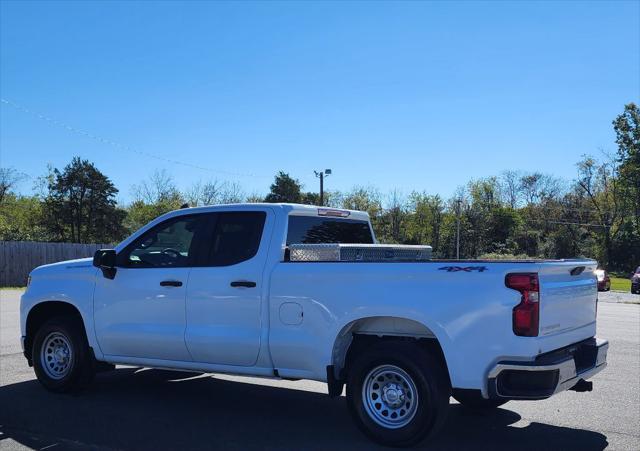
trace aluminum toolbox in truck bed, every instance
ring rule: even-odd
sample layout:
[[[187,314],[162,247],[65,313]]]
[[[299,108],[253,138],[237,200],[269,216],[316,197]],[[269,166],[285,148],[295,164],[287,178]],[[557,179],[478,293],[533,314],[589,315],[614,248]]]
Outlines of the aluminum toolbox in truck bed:
[[[370,244],[339,244],[289,244],[290,261],[307,262],[395,262],[409,262],[430,261],[433,247],[421,245],[392,245]]]

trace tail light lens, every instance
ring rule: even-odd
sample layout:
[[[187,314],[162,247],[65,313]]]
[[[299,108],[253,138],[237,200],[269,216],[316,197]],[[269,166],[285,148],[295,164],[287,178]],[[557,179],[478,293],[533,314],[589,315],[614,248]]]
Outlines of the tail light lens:
[[[516,336],[538,336],[539,330],[539,303],[540,299],[539,292],[539,282],[537,273],[512,273],[506,275],[505,284],[508,288],[513,289],[521,293],[521,301],[513,310],[513,330]]]

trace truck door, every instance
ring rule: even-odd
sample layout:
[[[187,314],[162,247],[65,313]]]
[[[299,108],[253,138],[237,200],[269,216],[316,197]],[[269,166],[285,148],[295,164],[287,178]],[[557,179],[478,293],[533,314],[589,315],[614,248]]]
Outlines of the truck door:
[[[261,347],[261,315],[263,288],[263,276],[275,217],[271,209],[257,207],[253,210],[221,212],[214,213],[213,230],[199,266],[192,268],[187,289],[186,308],[186,319],[187,325],[185,338],[188,349],[194,361],[215,364],[251,366],[256,362]]]
[[[191,361],[184,339],[186,326],[185,303],[189,274],[202,246],[201,242],[208,230],[209,214],[193,214],[174,217],[162,222],[147,231],[118,253],[115,277],[111,279],[98,275],[94,296],[94,317],[97,339],[102,351],[105,355],[181,361]]]

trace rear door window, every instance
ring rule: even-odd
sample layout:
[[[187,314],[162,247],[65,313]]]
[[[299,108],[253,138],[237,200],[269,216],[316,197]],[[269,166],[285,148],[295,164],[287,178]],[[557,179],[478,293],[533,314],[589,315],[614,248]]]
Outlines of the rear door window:
[[[289,217],[287,240],[287,245],[294,244],[313,244],[336,243],[367,244],[373,244],[374,240],[368,222],[360,220],[342,219],[322,217],[306,216],[294,216]]]
[[[210,240],[210,245],[203,266],[227,266],[239,263],[253,258],[258,251],[260,244],[266,217],[266,212],[249,211],[245,212],[224,212],[215,214],[215,224]]]

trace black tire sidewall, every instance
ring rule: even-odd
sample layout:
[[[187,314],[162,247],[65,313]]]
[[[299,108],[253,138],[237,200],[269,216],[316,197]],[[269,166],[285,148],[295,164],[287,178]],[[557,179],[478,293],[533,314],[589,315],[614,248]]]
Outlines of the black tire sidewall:
[[[350,412],[359,428],[374,441],[385,445],[399,447],[411,446],[423,440],[437,431],[444,420],[449,396],[440,364],[421,348],[415,345],[398,343],[376,346],[368,350],[354,362],[349,371],[347,387],[347,401]],[[364,407],[362,396],[363,383],[370,371],[381,365],[393,365],[402,369],[412,378],[418,393],[418,409],[410,423],[402,428],[394,429],[385,428],[370,418]]]
[[[89,351],[84,332],[80,324],[78,319],[65,317],[57,317],[49,320],[36,332],[33,343],[33,348],[32,353],[34,370],[38,379],[48,390],[56,392],[66,392],[73,391],[80,388],[91,379],[92,373],[91,362],[89,358]],[[41,363],[41,349],[47,336],[53,332],[57,332],[62,334],[67,337],[72,347],[73,357],[72,368],[66,376],[60,379],[54,379],[48,376]]]

